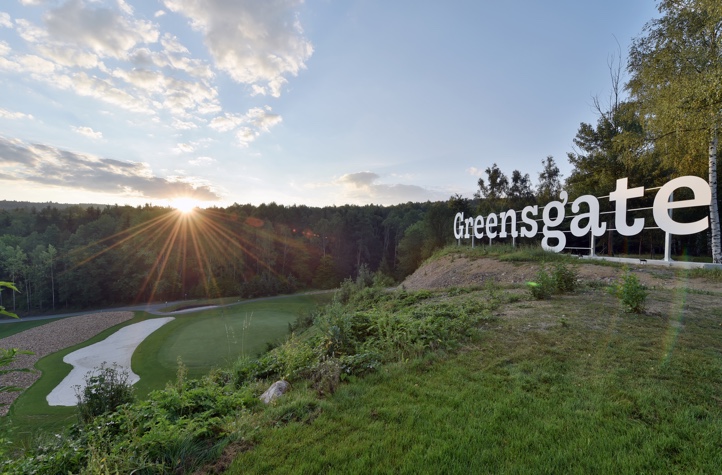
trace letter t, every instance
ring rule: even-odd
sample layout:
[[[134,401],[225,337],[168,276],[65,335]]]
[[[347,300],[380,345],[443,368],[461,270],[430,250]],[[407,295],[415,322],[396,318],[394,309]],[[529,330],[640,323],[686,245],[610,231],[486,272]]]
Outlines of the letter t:
[[[609,199],[616,202],[615,215],[615,227],[617,232],[624,236],[632,236],[641,232],[644,226],[644,218],[636,218],[631,226],[627,224],[627,200],[631,198],[637,198],[644,195],[644,187],[639,187],[628,189],[628,178],[623,178],[616,181],[617,186],[615,191],[609,194]]]

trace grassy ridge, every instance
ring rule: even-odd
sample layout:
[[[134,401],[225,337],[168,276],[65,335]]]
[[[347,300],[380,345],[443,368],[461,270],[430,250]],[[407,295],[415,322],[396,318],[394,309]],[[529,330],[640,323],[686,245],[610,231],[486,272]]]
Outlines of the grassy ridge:
[[[503,289],[489,282],[485,288],[456,288],[435,292],[386,292],[382,286],[368,287],[347,280],[330,306],[316,315],[309,333],[291,338],[260,358],[241,358],[230,368],[214,371],[200,380],[185,380],[149,395],[147,400],[100,417],[83,433],[68,436],[34,452],[37,459],[25,458],[11,464],[15,474],[42,466],[62,472],[99,469],[141,473],[192,473],[221,457],[212,474],[228,468],[223,461],[235,460],[227,473],[716,473],[722,464],[722,356],[722,306],[717,295],[651,289],[646,314],[627,314],[602,282],[591,282],[572,294],[554,295],[548,300],[535,300],[526,287],[505,284]],[[279,377],[292,383],[292,391],[268,406],[259,403],[258,395]]]
[[[212,368],[229,365],[228,351],[235,351],[237,356],[243,350],[250,355],[255,355],[266,350],[266,344],[281,339],[287,334],[289,322],[293,322],[299,313],[313,308],[323,296],[292,296],[263,301],[242,303],[233,307],[176,315],[176,320],[165,325],[148,337],[138,348],[132,358],[132,368],[141,378],[134,388],[138,396],[143,397],[153,390],[164,388],[167,383],[175,380],[177,368],[177,355],[184,363],[189,360],[193,365],[188,373],[192,378],[208,373]],[[44,357],[37,362],[36,368],[42,372],[42,377],[22,394],[14,403],[8,416],[3,422],[18,428],[12,436],[17,440],[25,440],[42,431],[57,431],[76,420],[75,407],[49,406],[45,397],[73,368],[62,360],[67,354],[105,339],[122,327],[156,317],[144,312],[137,312],[133,319],[111,328],[82,343]],[[238,339],[230,350],[225,337],[225,329],[233,325],[242,339]],[[254,319],[243,328],[245,315],[255,313]],[[18,322],[11,325],[45,324],[47,321]],[[218,328],[223,335],[217,334]]]
[[[345,386],[325,401],[322,413],[311,421],[266,429],[257,436],[257,445],[237,457],[229,473],[367,473],[371,469],[378,473],[716,473],[722,465],[722,356],[722,304],[713,296],[656,291],[649,296],[654,303],[653,313],[640,316],[622,313],[616,300],[603,290],[589,290],[543,302],[523,300],[502,305],[496,319],[483,325],[479,339],[451,358],[422,358],[386,367],[379,372]],[[481,291],[469,296],[486,297]]]

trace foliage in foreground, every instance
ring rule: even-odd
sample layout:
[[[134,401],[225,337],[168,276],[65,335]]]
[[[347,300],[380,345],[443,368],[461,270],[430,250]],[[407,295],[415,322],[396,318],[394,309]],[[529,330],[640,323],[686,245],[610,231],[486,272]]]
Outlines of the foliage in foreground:
[[[151,393],[146,400],[132,403],[120,398],[114,410],[101,404],[103,391],[97,390],[111,379],[121,384],[122,375],[109,375],[102,371],[96,376],[81,408],[80,421],[63,434],[48,437],[35,443],[23,454],[0,464],[1,473],[190,473],[217,458],[227,444],[252,441],[260,427],[275,426],[315,417],[319,410],[319,397],[333,393],[345,379],[375,371],[383,364],[415,358],[434,351],[455,349],[475,334],[475,328],[490,315],[490,310],[499,303],[498,298],[474,299],[461,295],[448,300],[437,299],[429,292],[388,292],[381,287],[369,286],[363,275],[360,280],[346,282],[333,303],[314,317],[314,327],[301,335],[292,334],[286,342],[257,359],[241,359],[229,370],[217,370],[199,380],[188,380],[181,364],[176,384]],[[287,379],[294,387],[294,391],[277,404],[266,407],[257,398],[269,382],[280,378]]]
[[[546,266],[542,266],[537,273],[535,281],[526,283],[533,297],[538,300],[545,300],[550,298],[554,294],[572,293],[578,288],[578,275],[576,269],[567,265],[560,261],[551,266],[551,270]]]
[[[77,406],[79,421],[83,424],[89,424],[98,416],[115,411],[121,405],[134,402],[133,387],[129,382],[129,375],[128,371],[120,369],[116,363],[108,367],[104,361],[100,367],[86,375],[83,387],[76,387]]]
[[[633,313],[640,314],[644,312],[645,308],[645,304],[648,293],[644,286],[640,282],[636,275],[626,271],[619,282],[612,288],[613,295],[616,295],[626,311]]]

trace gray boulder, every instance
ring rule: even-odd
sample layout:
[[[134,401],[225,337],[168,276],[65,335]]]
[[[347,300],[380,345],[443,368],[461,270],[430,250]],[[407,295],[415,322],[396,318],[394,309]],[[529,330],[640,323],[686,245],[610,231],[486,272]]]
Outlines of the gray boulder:
[[[260,398],[263,402],[267,404],[279,397],[289,390],[290,385],[287,381],[279,380],[271,385],[268,390],[263,393]]]

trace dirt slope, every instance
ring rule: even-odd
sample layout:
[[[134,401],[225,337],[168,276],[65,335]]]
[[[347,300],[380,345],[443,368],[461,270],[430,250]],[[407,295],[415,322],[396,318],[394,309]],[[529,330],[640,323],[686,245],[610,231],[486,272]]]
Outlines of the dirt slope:
[[[433,289],[441,289],[453,287],[483,286],[489,280],[502,285],[519,284],[534,280],[541,264],[533,262],[504,262],[492,257],[472,259],[455,255],[448,255],[423,265],[403,282],[402,286],[408,290]],[[678,277],[674,270],[670,268],[642,264],[628,267],[647,287],[661,289],[672,289],[683,288],[722,293],[722,284],[702,278],[687,279]],[[581,281],[600,281],[607,284],[614,282],[623,274],[622,267],[613,267],[581,261],[572,264],[576,269]]]

